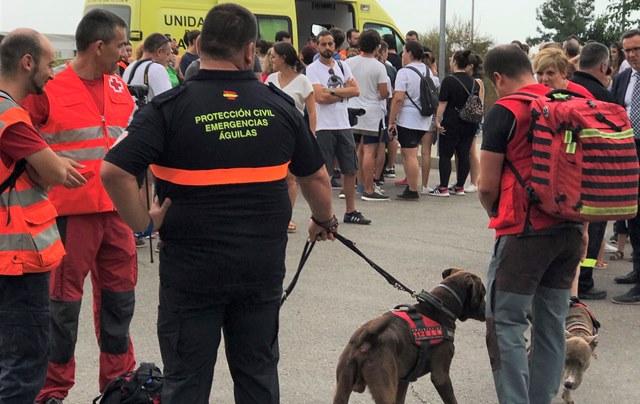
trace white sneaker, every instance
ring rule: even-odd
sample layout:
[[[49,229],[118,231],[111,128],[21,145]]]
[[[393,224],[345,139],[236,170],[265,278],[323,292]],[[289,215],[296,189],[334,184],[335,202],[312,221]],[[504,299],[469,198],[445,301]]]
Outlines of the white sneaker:
[[[424,195],[428,195],[431,191],[432,193],[434,189],[428,186],[421,186],[420,190],[420,194]]]
[[[345,199],[345,195],[344,190],[340,190],[339,195],[339,199]]]
[[[377,193],[383,194],[385,193],[385,189],[384,191],[381,187],[374,183],[373,186],[374,184],[374,192],[379,192]]]
[[[471,183],[463,188],[466,193],[474,193],[478,191],[478,189],[476,185]]]
[[[605,253],[613,253],[618,251],[618,248],[608,243],[605,243],[605,245],[604,249]]]

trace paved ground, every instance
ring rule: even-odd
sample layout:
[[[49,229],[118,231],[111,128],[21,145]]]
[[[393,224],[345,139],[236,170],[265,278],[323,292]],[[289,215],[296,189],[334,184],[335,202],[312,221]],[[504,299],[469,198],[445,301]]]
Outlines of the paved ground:
[[[335,366],[340,353],[355,329],[360,325],[398,304],[413,301],[406,293],[395,290],[364,261],[338,242],[325,242],[316,246],[303,272],[297,287],[282,309],[280,335],[281,359],[280,365],[281,403],[331,403],[335,380]],[[438,283],[443,269],[451,267],[467,268],[485,278],[492,247],[493,232],[486,228],[487,218],[477,199],[477,193],[461,197],[437,198],[425,196],[417,203],[392,200],[388,202],[357,202],[358,209],[374,221],[370,226],[340,225],[340,233],[356,242],[361,251],[412,289],[430,289]],[[617,306],[607,300],[590,303],[602,325],[597,355],[574,397],[578,403],[637,403],[640,326],[640,306]],[[484,338],[485,328],[483,323],[470,320],[458,325],[455,356],[451,375],[459,403],[496,403]],[[136,310],[132,331],[138,361],[161,362],[155,330],[158,285],[157,262],[150,264],[148,249],[139,249],[140,266]],[[97,349],[91,323],[91,303],[84,301],[77,353],[77,385],[65,402],[86,404],[97,394]],[[289,238],[287,262],[287,284],[295,271],[305,240],[304,225],[309,215],[307,204],[301,197],[293,213],[300,230]],[[233,403],[232,384],[223,355],[220,353],[210,403]],[[607,289],[611,296],[625,292],[625,287],[613,284],[613,277],[630,271],[630,262],[610,262],[608,269],[595,272],[596,285]],[[408,404],[442,402],[427,377],[412,384],[407,399]],[[352,395],[351,403],[371,403],[370,395]],[[335,209],[341,218],[345,206],[334,190]],[[382,186],[392,197],[402,190],[390,184]],[[432,183],[436,182],[437,170],[432,172]],[[91,287],[87,282],[87,298]]]

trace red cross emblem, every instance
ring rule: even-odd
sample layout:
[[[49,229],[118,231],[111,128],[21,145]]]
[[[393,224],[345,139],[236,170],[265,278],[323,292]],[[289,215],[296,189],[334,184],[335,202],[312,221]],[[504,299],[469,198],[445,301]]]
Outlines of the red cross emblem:
[[[109,86],[117,93],[121,93],[123,90],[123,86],[121,82],[117,78],[112,76],[109,80]]]

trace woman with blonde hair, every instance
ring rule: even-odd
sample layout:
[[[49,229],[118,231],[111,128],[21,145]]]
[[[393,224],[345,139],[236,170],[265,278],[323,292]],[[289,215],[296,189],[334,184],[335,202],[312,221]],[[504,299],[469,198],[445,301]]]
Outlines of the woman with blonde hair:
[[[551,48],[546,48],[537,53],[534,59],[533,67],[538,83],[542,84],[553,89],[563,89],[577,93],[589,98],[593,98],[590,92],[582,86],[568,80],[570,61],[561,49]]]

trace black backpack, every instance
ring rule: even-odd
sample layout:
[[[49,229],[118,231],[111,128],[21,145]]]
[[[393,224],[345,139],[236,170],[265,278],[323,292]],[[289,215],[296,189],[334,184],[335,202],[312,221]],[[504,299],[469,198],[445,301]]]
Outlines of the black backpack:
[[[413,71],[419,75],[421,79],[420,88],[419,105],[409,96],[408,91],[406,95],[409,99],[420,112],[421,116],[431,116],[435,114],[439,103],[439,98],[433,81],[429,75],[425,76],[417,69],[411,66],[407,66],[407,68]]]
[[[113,379],[105,388],[101,395],[97,397],[93,400],[93,404],[139,404],[160,403],[159,399],[164,378],[162,373],[158,367],[153,363],[141,363],[139,367],[135,371],[125,373]]]

